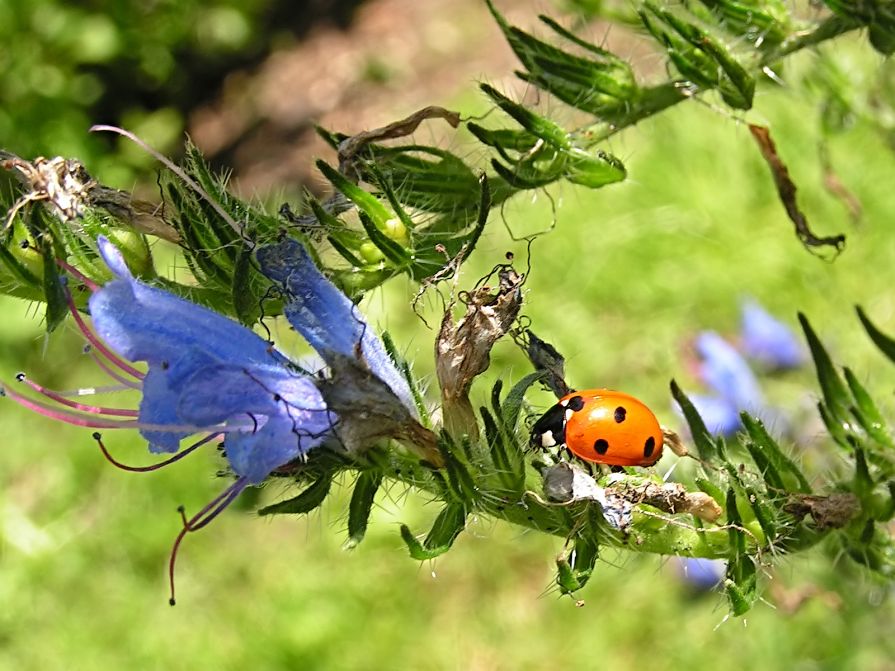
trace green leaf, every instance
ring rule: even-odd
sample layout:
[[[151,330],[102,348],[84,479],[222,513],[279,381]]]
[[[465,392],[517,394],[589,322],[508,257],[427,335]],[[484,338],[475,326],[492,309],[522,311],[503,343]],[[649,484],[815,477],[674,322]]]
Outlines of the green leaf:
[[[877,328],[870,320],[860,306],[856,306],[856,311],[861,322],[874,344],[879,348],[886,357],[895,363],[895,341]]]
[[[421,561],[434,559],[448,551],[465,527],[467,511],[463,504],[449,503],[440,512],[424,542],[421,544],[406,525],[401,525],[401,536],[408,548],[412,558]]]
[[[277,514],[306,514],[318,508],[323,502],[330,491],[332,482],[332,473],[325,473],[295,497],[265,507],[259,510],[258,514],[262,516]]]
[[[834,419],[843,424],[848,424],[850,418],[849,409],[851,402],[848,390],[835,368],[829,355],[808,321],[804,314],[799,313],[798,317],[806,337],[815,365],[819,382],[823,393],[826,407]]]
[[[671,393],[681,410],[687,423],[700,458],[709,462],[717,460],[718,454],[717,449],[702,419],[690,400],[673,379],[670,384]]]
[[[382,482],[382,472],[370,470],[359,472],[349,505],[348,530],[348,538],[345,544],[346,549],[354,548],[362,541],[365,535],[375,496]]]

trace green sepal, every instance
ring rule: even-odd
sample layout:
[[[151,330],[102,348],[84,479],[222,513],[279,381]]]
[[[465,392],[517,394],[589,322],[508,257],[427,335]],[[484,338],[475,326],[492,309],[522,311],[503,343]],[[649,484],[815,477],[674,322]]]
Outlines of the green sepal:
[[[676,382],[672,380],[670,384],[671,393],[681,410],[687,423],[699,457],[704,460],[710,462],[716,461],[719,455],[715,444],[703,421],[695,407]]]
[[[843,371],[845,376],[846,382],[856,403],[856,407],[852,408],[854,417],[871,438],[885,448],[895,449],[895,444],[888,432],[886,422],[870,395],[859,381],[850,368],[844,367]]]
[[[730,604],[731,613],[735,616],[741,616],[752,607],[757,596],[757,577],[755,563],[746,551],[747,543],[745,531],[737,528],[743,524],[737,505],[736,495],[734,489],[730,488],[727,493],[726,502],[727,522],[730,527],[728,531],[730,546],[730,557],[728,561],[726,579],[724,585]]]
[[[446,433],[442,433],[438,445],[445,462],[444,470],[447,475],[446,483],[448,487],[446,494],[450,496],[455,503],[470,503],[478,499],[478,489],[467,465],[457,455],[455,450],[451,449],[451,439]]]
[[[789,31],[790,15],[785,5],[777,0],[702,0],[700,1],[712,11],[719,26],[738,39],[744,38],[750,43],[761,49],[774,48],[785,39]]]
[[[62,282],[56,262],[56,253],[53,248],[52,242],[47,236],[43,236],[41,243],[41,252],[43,259],[43,292],[46,303],[45,316],[47,332],[53,332],[64,320],[68,313],[68,302],[66,296],[66,290]]]
[[[599,544],[589,535],[577,538],[573,550],[566,556],[561,556],[556,559],[557,571],[556,583],[563,595],[570,595],[584,587],[592,576],[594,568],[599,557]]]
[[[463,504],[455,503],[448,503],[437,516],[432,528],[423,543],[419,542],[406,525],[401,525],[400,532],[412,558],[421,561],[434,559],[448,551],[452,546],[458,536],[465,528],[467,509]]]
[[[593,155],[579,149],[573,149],[565,153],[567,160],[564,176],[567,180],[575,184],[595,189],[614,183],[624,181],[627,175],[626,168],[620,159],[602,150],[597,150]]]
[[[757,466],[765,472],[768,484],[780,490],[810,493],[811,488],[806,478],[799,467],[781,449],[778,444],[768,432],[761,421],[746,413],[741,413],[741,420],[750,439],[746,444],[747,448],[755,461]],[[759,458],[765,462],[768,470],[765,471],[755,458],[756,451],[760,454]]]
[[[332,480],[332,473],[325,473],[295,497],[267,506],[259,510],[258,514],[262,516],[278,514],[306,514],[318,508],[323,502],[331,490]]]
[[[451,230],[462,228],[469,220],[477,202],[476,193],[477,178],[468,165],[456,155],[444,149],[421,145],[407,145],[396,147],[387,147],[371,144],[367,148],[371,156],[371,160],[357,165],[365,179],[383,187],[379,180],[387,181],[395,190],[396,199],[406,206],[427,212],[447,215]],[[380,175],[376,176],[371,168],[374,163]]]
[[[488,129],[470,121],[466,126],[473,136],[485,145],[506,151],[512,151],[522,153],[528,152],[535,148],[539,138],[524,130],[508,129]]]
[[[237,256],[233,272],[232,299],[235,314],[241,323],[249,327],[258,321],[261,315],[261,298],[264,293],[257,290],[260,288],[259,275],[252,264],[253,249],[249,247],[243,247]]]
[[[510,491],[520,491],[524,484],[524,463],[515,452],[511,455],[511,451],[515,446],[515,441],[511,441],[485,406],[480,408],[486,441],[490,449],[490,458],[495,471],[501,484]]]
[[[536,114],[525,106],[511,100],[486,83],[480,83],[480,89],[487,95],[507,114],[515,120],[527,131],[558,149],[567,150],[571,148],[571,144],[568,132],[563,128],[546,118]]]
[[[527,375],[517,382],[507,394],[500,407],[505,431],[510,436],[514,436],[519,416],[524,400],[525,394],[529,388],[543,377],[543,372],[538,371]]]
[[[357,546],[364,538],[375,497],[383,478],[382,473],[377,470],[367,470],[359,472],[349,504],[348,529],[348,538],[343,546],[347,549],[351,549]]]
[[[411,259],[410,255],[406,249],[396,241],[384,234],[367,213],[363,211],[358,211],[359,219],[370,240],[383,254],[390,262],[399,268],[404,268],[409,264]]]
[[[382,331],[381,338],[384,346],[388,354],[392,361],[401,372],[407,382],[422,424],[425,426],[431,426],[431,420],[428,409],[416,379],[411,370],[409,362],[399,353],[394,341],[388,331]]]
[[[357,206],[359,211],[368,215],[377,228],[382,232],[386,229],[388,221],[392,218],[392,214],[377,198],[354,183],[322,160],[316,160],[316,167],[331,184]]]

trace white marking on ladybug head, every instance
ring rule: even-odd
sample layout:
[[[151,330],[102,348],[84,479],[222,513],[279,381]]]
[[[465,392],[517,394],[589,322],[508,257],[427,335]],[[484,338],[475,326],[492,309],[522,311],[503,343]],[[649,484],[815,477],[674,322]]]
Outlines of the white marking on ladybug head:
[[[542,448],[548,448],[556,446],[557,444],[552,430],[547,430],[540,435],[540,442]]]

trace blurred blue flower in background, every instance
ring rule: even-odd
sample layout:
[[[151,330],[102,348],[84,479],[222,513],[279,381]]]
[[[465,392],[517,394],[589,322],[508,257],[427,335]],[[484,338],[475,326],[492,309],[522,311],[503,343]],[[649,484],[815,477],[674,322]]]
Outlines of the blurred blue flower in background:
[[[807,356],[802,344],[790,328],[767,312],[762,306],[752,299],[745,299],[741,305],[741,329],[740,338],[743,351],[746,356],[757,361],[770,370],[784,370],[798,368],[806,362]]]
[[[696,337],[695,348],[700,359],[699,374],[705,384],[723,399],[732,404],[737,411],[754,411],[764,406],[764,399],[757,380],[748,364],[734,347],[714,331],[703,331]]]
[[[677,557],[675,562],[679,574],[682,580],[696,591],[703,592],[712,590],[724,579],[726,568],[725,562],[721,560],[689,557]]]

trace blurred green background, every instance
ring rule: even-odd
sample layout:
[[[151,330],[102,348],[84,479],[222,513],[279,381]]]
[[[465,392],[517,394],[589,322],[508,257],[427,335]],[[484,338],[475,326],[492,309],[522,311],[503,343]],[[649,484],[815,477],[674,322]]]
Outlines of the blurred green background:
[[[105,463],[87,431],[63,427],[6,403],[2,407],[3,444],[0,467],[0,670],[39,669],[639,669],[894,669],[891,591],[827,548],[779,561],[763,580],[765,598],[742,620],[725,621],[726,604],[721,593],[699,594],[680,579],[678,564],[658,557],[608,551],[577,605],[552,589],[553,561],[563,542],[483,519],[475,519],[450,553],[422,566],[408,558],[398,534],[399,522],[421,531],[437,512],[424,498],[394,485],[381,495],[365,542],[344,552],[345,492],[341,490],[310,518],[259,519],[251,513],[259,501],[246,497],[206,529],[187,538],[178,561],[178,607],[167,606],[167,555],[179,525],[176,506],[195,512],[226,485],[214,474],[222,465],[211,449],[153,475],[124,474]],[[850,364],[892,417],[892,369],[864,336],[851,307],[860,302],[883,329],[895,332],[892,152],[882,147],[875,129],[861,121],[830,140],[829,153],[840,175],[866,208],[860,224],[852,225],[842,204],[823,191],[817,151],[818,100],[799,87],[762,91],[748,119],[769,125],[800,189],[800,201],[819,233],[847,232],[848,249],[832,263],[810,255],[797,242],[746,127],[700,103],[683,105],[612,140],[610,150],[627,162],[629,181],[594,193],[563,184],[546,195],[524,195],[493,214],[489,232],[464,270],[461,285],[468,288],[511,250],[524,267],[527,247],[511,238],[547,228],[555,214],[557,228],[533,243],[525,309],[535,331],[565,353],[571,385],[618,387],[648,400],[664,423],[677,426],[666,385],[675,376],[688,391],[700,388],[686,362],[686,343],[702,327],[735,333],[739,299],[750,294],[793,326],[797,309],[806,312],[839,363]],[[0,298],[0,379],[8,381],[21,369],[51,387],[68,388],[101,383],[72,328],[46,339],[37,306]],[[799,427],[791,449],[819,479],[837,471],[837,458],[812,416],[816,385],[810,369],[764,381],[765,393]],[[81,142],[88,112],[49,102],[20,117],[15,105],[5,104],[0,137],[13,151],[64,153]],[[389,329],[425,379],[432,381],[432,333],[408,308],[417,287],[398,278],[365,299],[363,308],[377,326]],[[483,400],[493,379],[515,380],[530,371],[521,353],[509,340],[495,348],[492,368],[476,389]],[[106,432],[115,455],[131,462],[150,461],[136,436]],[[38,35],[33,18],[22,39],[34,53],[56,42]],[[267,486],[256,498],[268,502],[295,492],[284,483]],[[140,36],[110,52],[108,63],[139,51]],[[0,73],[6,81],[22,74],[9,54]],[[91,150],[101,169],[117,170],[99,147]],[[198,3],[179,3],[185,16],[205,16]],[[466,110],[483,104],[468,93],[456,103]],[[437,324],[436,300],[428,298],[425,315]],[[529,398],[538,409],[551,399],[540,391]],[[862,47],[851,45],[865,65],[875,63]],[[165,127],[173,139],[183,129],[177,122]],[[675,460],[668,456],[657,468],[663,473]]]

